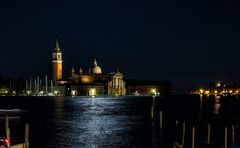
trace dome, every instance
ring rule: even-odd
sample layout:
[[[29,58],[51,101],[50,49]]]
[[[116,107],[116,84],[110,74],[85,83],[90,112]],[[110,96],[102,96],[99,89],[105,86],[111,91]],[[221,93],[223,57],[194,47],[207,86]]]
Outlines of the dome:
[[[90,73],[95,74],[101,74],[102,72],[100,67],[98,66],[95,66],[91,67]]]
[[[97,62],[95,58],[94,61],[93,66],[89,69],[89,73],[92,74],[101,74],[102,72],[101,68],[97,65]]]

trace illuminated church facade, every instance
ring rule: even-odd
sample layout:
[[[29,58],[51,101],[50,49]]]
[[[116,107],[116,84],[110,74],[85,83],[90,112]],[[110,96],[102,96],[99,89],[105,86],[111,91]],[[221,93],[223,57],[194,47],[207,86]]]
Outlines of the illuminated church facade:
[[[101,68],[98,64],[96,59],[93,59],[92,63],[93,62],[91,67],[90,67],[88,72],[84,72],[80,66],[78,73],[76,69],[72,68],[71,73],[71,74],[68,78],[64,79],[63,80],[62,70],[62,66],[63,62],[62,57],[62,52],[59,45],[58,40],[56,40],[56,46],[52,53],[52,79],[59,87],[58,91],[63,92],[64,90],[64,94],[68,96],[86,96],[107,95],[125,95],[126,93],[126,86],[125,82],[123,78],[123,74],[118,71],[110,73],[103,73],[102,69]]]

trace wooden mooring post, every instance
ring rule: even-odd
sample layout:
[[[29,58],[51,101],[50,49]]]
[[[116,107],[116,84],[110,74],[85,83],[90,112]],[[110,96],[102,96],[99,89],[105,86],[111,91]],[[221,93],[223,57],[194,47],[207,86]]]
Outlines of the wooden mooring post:
[[[185,122],[183,122],[183,128],[182,141],[182,146],[184,146],[185,138]]]
[[[164,128],[163,127],[163,111],[160,111],[160,129]]]
[[[195,148],[195,127],[193,125],[192,132],[192,148]]]
[[[227,148],[227,127],[225,127],[225,139],[224,148]]]
[[[210,139],[211,131],[211,127],[209,123],[208,124],[208,131],[207,140],[207,144],[210,144]]]
[[[10,127],[9,126],[9,119],[7,114],[5,117],[5,126],[6,130]],[[6,131],[6,135],[7,135],[7,131]]]
[[[154,118],[154,108],[155,107],[151,106],[151,117],[152,121]]]
[[[9,122],[9,118],[7,114],[5,117],[5,123],[6,133],[6,137],[8,141],[8,145],[7,143],[8,148],[29,148],[29,124],[27,123],[25,127],[25,142],[23,143],[18,144],[14,145],[9,144],[11,143],[10,138],[10,133]]]
[[[6,133],[6,137],[8,141],[8,144],[7,144],[9,148],[10,148],[11,145],[9,144],[11,143],[10,138],[10,134],[9,121],[8,115],[6,115],[5,118],[5,125]]]
[[[235,142],[235,128],[233,124],[232,126],[232,144],[236,143]]]
[[[24,148],[29,148],[29,124],[27,123],[25,127],[25,137]]]

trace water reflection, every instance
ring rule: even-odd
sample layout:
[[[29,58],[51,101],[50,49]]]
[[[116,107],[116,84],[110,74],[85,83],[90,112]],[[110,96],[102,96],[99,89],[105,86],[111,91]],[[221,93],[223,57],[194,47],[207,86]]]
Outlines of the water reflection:
[[[204,105],[203,100],[203,96],[201,93],[200,97],[199,108],[199,118],[202,118],[204,114]]]
[[[156,97],[152,97],[98,98],[76,97],[38,98],[23,99],[21,104],[23,104],[22,109],[31,107],[32,113],[27,118],[31,120],[30,127],[30,135],[33,135],[30,139],[30,147],[39,148],[47,147],[52,148],[61,147],[65,148],[76,147],[98,147],[102,148],[109,147],[172,147],[175,142],[186,145],[184,147],[190,147],[192,143],[192,135],[193,127],[195,127],[195,147],[220,147],[224,145],[224,129],[228,126],[228,144],[234,143],[238,145],[240,144],[237,138],[240,133],[239,124],[240,126],[240,109],[239,111],[240,102],[239,98],[234,97],[194,96],[182,96]],[[163,117],[163,125],[161,129],[160,125],[161,118],[160,111],[162,111]],[[17,98],[14,102],[22,98]],[[7,103],[12,102],[8,99]]]
[[[65,98],[63,97],[55,97],[53,98],[54,112],[54,117],[58,119],[63,119],[64,117],[64,102]]]
[[[70,146],[63,142],[67,139],[69,144],[73,145],[69,147],[105,147],[110,145],[114,147],[118,147],[122,145],[127,146],[132,143],[129,141],[134,141],[135,137],[129,136],[122,136],[124,135],[130,135],[132,128],[128,127],[132,125],[139,124],[138,120],[142,118],[139,116],[133,116],[129,119],[129,115],[125,115],[128,108],[124,108],[127,106],[121,106],[121,102],[112,99],[106,98],[72,98],[71,100],[69,99],[65,100],[64,104],[65,110],[64,109],[65,115],[62,121],[55,120],[51,120],[51,132],[55,134],[51,135],[52,138],[46,145],[51,147],[55,147],[60,145],[63,147],[68,147]],[[71,105],[71,110],[66,107],[66,106]]]
[[[216,96],[215,98],[214,107],[213,113],[219,117],[219,111],[221,106],[220,101],[221,97],[220,96]]]
[[[155,100],[155,96],[152,97],[151,111],[151,118],[154,119],[156,115],[155,116],[156,109]]]

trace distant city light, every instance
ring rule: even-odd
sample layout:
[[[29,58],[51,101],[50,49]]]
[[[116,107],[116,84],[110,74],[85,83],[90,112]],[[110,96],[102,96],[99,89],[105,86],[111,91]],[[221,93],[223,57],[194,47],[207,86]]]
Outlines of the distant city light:
[[[60,91],[55,90],[54,92],[54,96],[55,94],[57,96],[59,92]]]
[[[151,91],[152,94],[156,95],[156,93],[157,93],[155,88],[152,88]]]
[[[25,92],[29,95],[31,94],[31,91],[30,92],[29,90]]]
[[[206,92],[205,90],[205,94],[209,94],[211,92],[207,90]]]
[[[72,96],[76,96],[77,94],[76,90],[72,90],[71,93]]]
[[[89,95],[92,96],[96,96],[96,89],[95,88],[91,88],[89,91]]]
[[[220,87],[221,85],[221,83],[217,83],[217,87]]]

